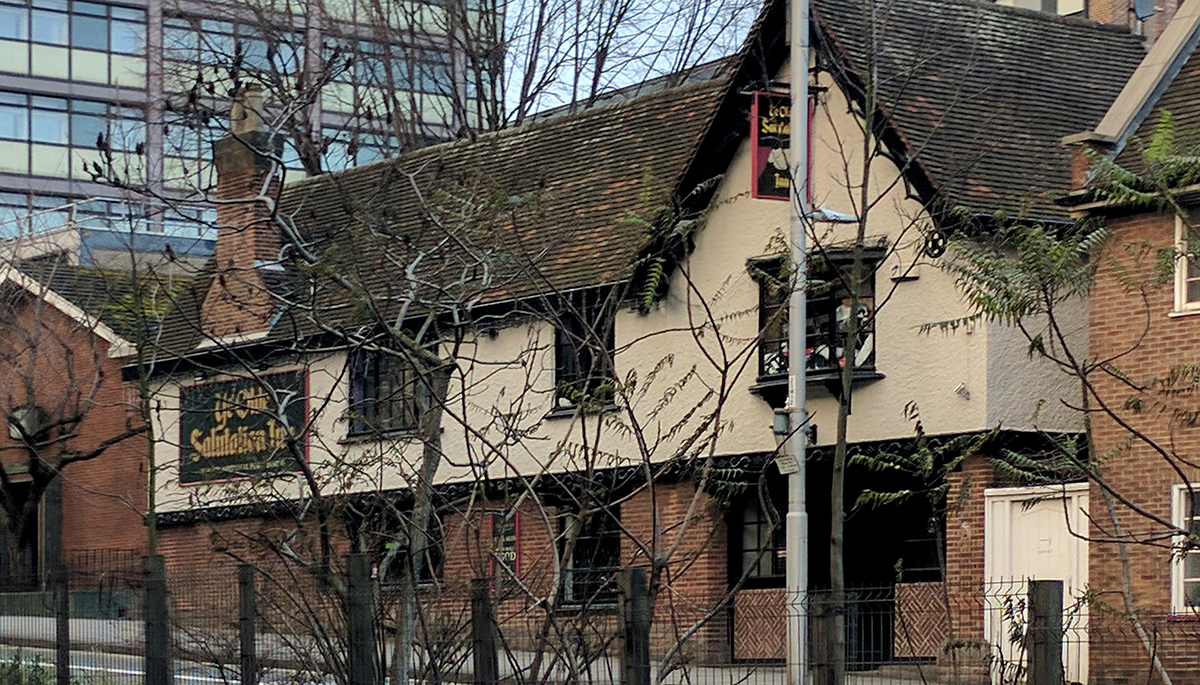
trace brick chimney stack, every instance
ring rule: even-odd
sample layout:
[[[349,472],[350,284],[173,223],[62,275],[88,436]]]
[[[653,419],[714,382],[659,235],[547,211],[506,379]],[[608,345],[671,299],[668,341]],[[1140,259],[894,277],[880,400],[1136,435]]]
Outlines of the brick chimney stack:
[[[217,238],[214,258],[216,273],[202,306],[202,325],[206,334],[215,338],[235,338],[266,330],[276,306],[267,290],[269,272],[279,270],[280,231],[270,218],[267,203],[254,198],[278,196],[279,176],[269,155],[277,157],[281,154],[283,141],[279,134],[272,135],[263,123],[263,92],[252,85],[238,93],[232,106],[230,133],[213,144],[213,160],[217,176]]]
[[[1087,16],[1095,22],[1127,27],[1138,32],[1146,37],[1147,48],[1155,42],[1177,11],[1182,0],[1155,0],[1156,11],[1154,15],[1142,22],[1138,22],[1133,12],[1133,0],[1087,0]]]

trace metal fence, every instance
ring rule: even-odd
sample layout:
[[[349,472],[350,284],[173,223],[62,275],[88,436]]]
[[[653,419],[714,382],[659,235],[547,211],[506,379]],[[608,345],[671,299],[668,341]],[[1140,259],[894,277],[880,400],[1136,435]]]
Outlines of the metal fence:
[[[169,657],[176,684],[240,683],[248,672],[251,681],[367,685],[389,681],[397,626],[405,619],[395,586],[378,583],[366,558],[342,563],[327,578],[285,565],[240,568],[229,559],[167,571],[163,643],[146,654],[147,626],[154,623],[153,583],[144,559],[131,552],[79,553],[66,560],[66,594],[57,577],[30,591],[0,593],[0,685],[160,683],[144,675],[157,659]],[[425,583],[419,589],[410,675],[411,682],[536,685],[785,685],[785,596],[781,587],[697,592],[680,585],[661,587],[652,599],[637,571],[619,572],[616,592],[574,593],[551,605],[512,579],[483,578],[469,583]],[[1119,612],[1071,588],[1063,588],[1057,604],[1038,596],[1028,582],[1016,580],[962,588],[931,582],[811,593],[806,604],[812,685],[914,685],[918,683],[985,685],[1159,682],[1158,669],[1169,671],[1174,682],[1200,682],[1200,623],[1143,614],[1136,626]],[[61,680],[55,663],[69,663],[69,680]]]

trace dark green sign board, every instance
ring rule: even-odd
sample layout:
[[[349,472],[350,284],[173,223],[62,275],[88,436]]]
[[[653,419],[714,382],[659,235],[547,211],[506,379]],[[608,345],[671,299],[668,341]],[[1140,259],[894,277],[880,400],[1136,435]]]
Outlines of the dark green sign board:
[[[307,397],[304,373],[298,371],[261,376],[257,379],[243,379],[182,387],[180,401],[181,484],[284,474],[298,471],[295,458],[285,445],[289,435],[296,436],[305,424],[307,413]]]

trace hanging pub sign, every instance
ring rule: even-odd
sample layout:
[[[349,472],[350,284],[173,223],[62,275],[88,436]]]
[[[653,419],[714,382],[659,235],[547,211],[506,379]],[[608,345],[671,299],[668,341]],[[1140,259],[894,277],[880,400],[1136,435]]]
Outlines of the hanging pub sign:
[[[296,435],[305,423],[307,415],[307,397],[304,373],[296,371],[235,380],[182,387],[180,401],[180,442],[181,448],[180,483],[192,483],[283,474],[298,471],[295,458],[286,445],[288,437]],[[282,413],[275,404],[276,398],[283,407]],[[264,384],[274,391],[270,394]]]
[[[790,126],[790,95],[762,91],[754,93],[751,105],[751,143],[753,167],[752,197],[787,200],[790,192],[790,175],[787,162]]]

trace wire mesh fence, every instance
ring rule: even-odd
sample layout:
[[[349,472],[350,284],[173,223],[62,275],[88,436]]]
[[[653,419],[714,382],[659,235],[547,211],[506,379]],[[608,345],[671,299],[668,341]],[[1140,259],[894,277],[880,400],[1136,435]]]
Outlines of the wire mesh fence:
[[[470,583],[422,582],[409,615],[399,586],[364,575],[356,579],[343,562],[325,576],[282,564],[241,569],[231,561],[168,569],[169,643],[177,683],[242,683],[244,673],[261,682],[370,684],[391,680],[399,626],[409,617],[415,622],[409,682],[599,685],[785,685],[787,601],[783,588],[709,588],[701,594],[680,585],[661,585],[636,602],[628,584],[597,585],[591,593],[536,595],[512,579],[482,578]],[[1137,622],[1078,590],[1066,587],[1059,607],[1035,607],[1028,581],[1013,580],[966,587],[930,582],[809,593],[806,603],[809,678],[813,685],[870,685],[932,683],[960,685],[1035,685],[1047,659],[1044,646],[1051,643],[1058,684],[1159,682],[1164,671],[1176,682],[1200,682],[1200,623],[1175,616],[1139,614]],[[30,590],[0,593],[0,685],[48,685],[56,680],[56,662],[62,658],[60,620],[66,610],[71,683],[144,683],[146,667],[147,583],[145,559],[132,552],[87,552],[67,558],[67,603],[52,579]],[[1038,637],[1037,612],[1053,614],[1053,641]],[[355,670],[356,649],[371,664],[366,676]],[[365,646],[355,635],[356,626],[366,630]]]

